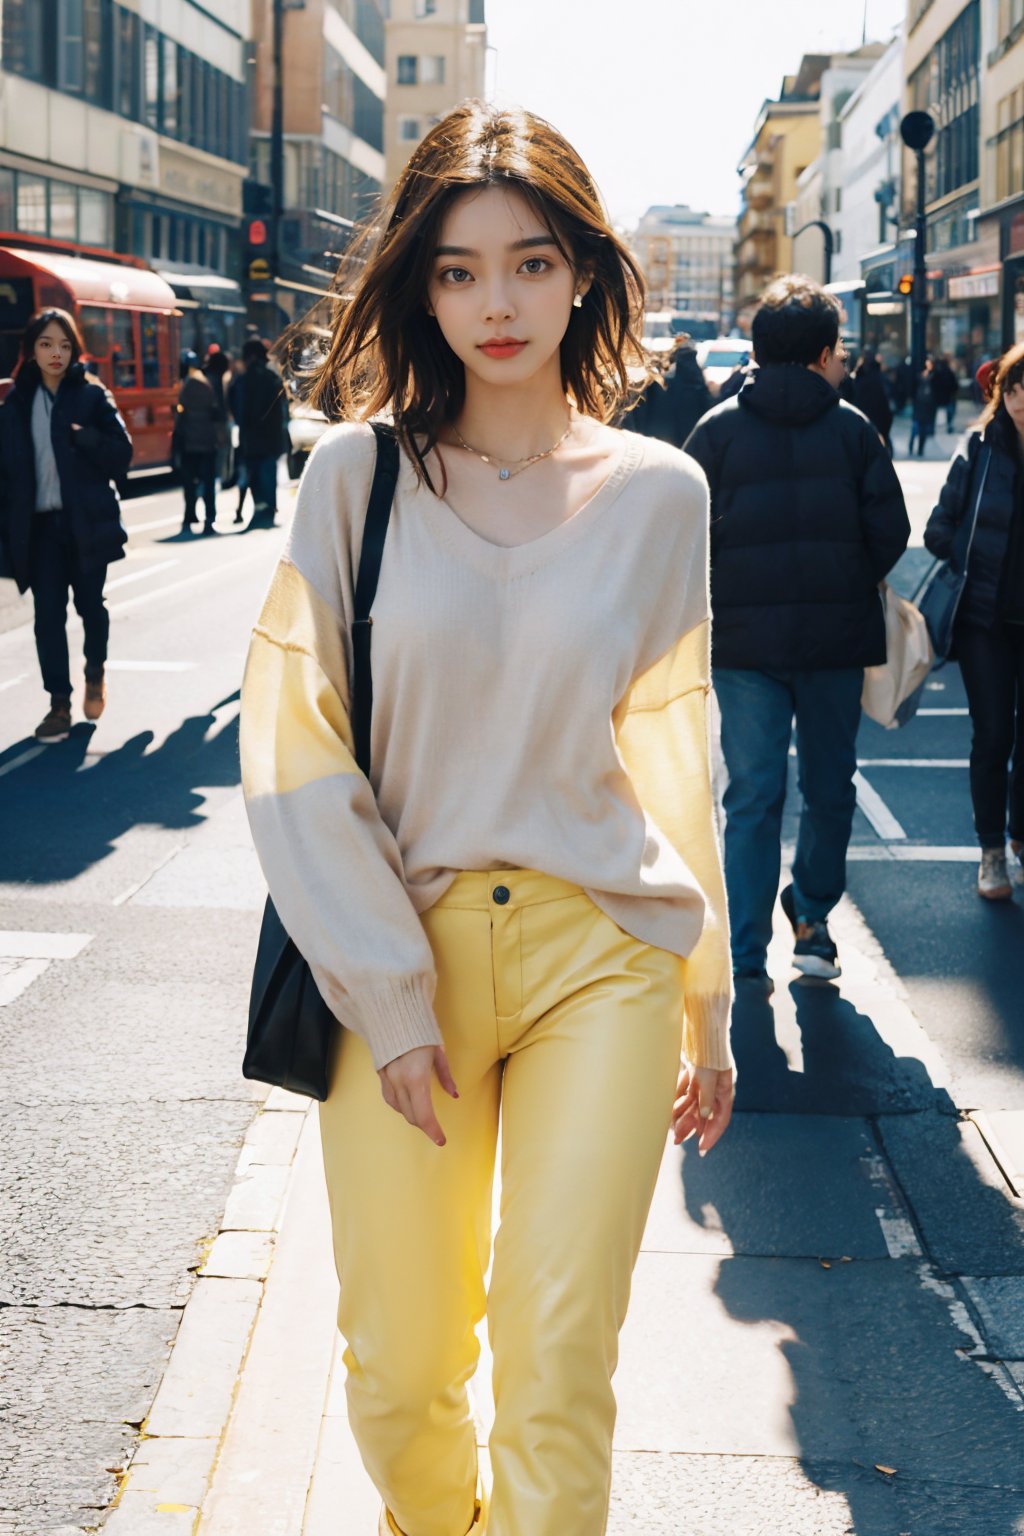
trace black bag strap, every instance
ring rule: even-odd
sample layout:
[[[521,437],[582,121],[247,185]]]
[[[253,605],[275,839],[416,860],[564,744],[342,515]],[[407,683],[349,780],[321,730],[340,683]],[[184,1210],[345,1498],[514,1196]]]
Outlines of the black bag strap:
[[[353,667],[352,706],[351,710],[356,762],[360,769],[369,777],[372,709],[371,637],[372,627],[371,609],[376,593],[399,467],[399,448],[394,429],[379,423],[371,423],[376,440],[376,462],[368,504],[355,591],[352,633]]]
[[[965,515],[955,534],[950,563],[959,575],[966,575],[976,530],[979,512],[992,454],[991,444],[980,442],[980,434],[975,434],[979,441],[968,475]]]

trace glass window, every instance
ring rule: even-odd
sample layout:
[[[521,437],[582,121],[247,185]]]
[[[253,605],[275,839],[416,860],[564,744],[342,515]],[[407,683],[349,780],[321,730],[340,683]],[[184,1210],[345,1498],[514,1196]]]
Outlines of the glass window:
[[[84,94],[91,103],[109,109],[112,105],[112,59],[113,29],[110,0],[85,0],[84,18]]]
[[[402,85],[417,85],[418,71],[418,60],[416,55],[399,55],[397,62],[397,84]]]
[[[178,47],[166,38],[162,38],[163,108],[163,132],[170,137],[179,138],[179,114]]]
[[[423,84],[443,84],[445,80],[445,72],[446,60],[444,55],[439,56],[426,56],[420,59],[420,79]]]
[[[107,359],[110,348],[110,311],[94,305],[81,305],[79,312],[79,320],[86,352],[92,360],[99,362]]]
[[[198,147],[204,146],[206,130],[205,119],[204,67],[201,60],[195,55],[191,55],[192,97],[192,131],[188,142]]]
[[[10,170],[0,168],[0,229],[7,230],[16,229],[15,199],[14,188],[14,173]]]
[[[160,111],[160,38],[155,29],[147,25],[144,31],[144,65],[143,69],[144,91],[144,121],[157,132],[161,130]]]
[[[48,233],[47,207],[47,182],[42,178],[18,172],[17,178],[17,228],[23,232],[44,234]]]
[[[112,200],[109,194],[81,187],[78,194],[79,208],[79,230],[78,239],[84,244],[109,248],[111,244],[111,222]]]
[[[58,181],[50,181],[50,222],[49,233],[55,238],[73,241],[77,239],[77,189],[73,185]]]
[[[116,13],[115,58],[115,108],[119,115],[136,121],[140,114],[140,47],[141,25],[138,15],[118,5]]]
[[[111,354],[113,365],[112,374],[114,388],[134,388],[136,383],[135,347],[131,313],[121,310],[112,310],[111,315]]]
[[[143,313],[140,317],[142,380],[143,387],[152,388],[160,384],[159,364],[158,320],[155,315]]]
[[[416,0],[416,14],[417,18],[422,18],[436,14],[437,0]]]
[[[2,56],[4,69],[22,76],[41,81],[52,81],[52,76],[48,64],[48,42],[55,38],[54,15],[54,0],[5,0],[2,9]]]
[[[84,11],[83,0],[60,0],[59,31],[58,84],[61,89],[77,93],[82,92],[84,80]]]
[[[179,46],[176,67],[176,73],[178,84],[178,114],[179,136],[183,142],[193,143],[192,130],[192,83],[191,54]]]
[[[164,218],[161,214],[153,213],[151,221],[151,246],[147,254],[152,260],[157,261],[162,259],[162,242]]]
[[[417,142],[421,136],[420,118],[401,115],[398,120],[399,139],[404,142]]]

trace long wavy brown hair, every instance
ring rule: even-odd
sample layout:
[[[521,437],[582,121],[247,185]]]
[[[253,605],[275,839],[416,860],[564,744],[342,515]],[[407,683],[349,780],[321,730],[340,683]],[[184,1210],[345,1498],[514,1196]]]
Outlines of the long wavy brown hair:
[[[994,371],[989,399],[976,424],[983,429],[991,422],[998,419],[1000,427],[1009,442],[1013,442],[1016,431],[1005,407],[1004,396],[1020,383],[1024,383],[1024,343],[1019,343],[1008,349],[1000,358]]]
[[[633,400],[647,378],[640,336],[645,284],[635,260],[610,225],[594,183],[578,154],[550,124],[525,110],[499,108],[472,99],[450,112],[420,141],[380,216],[341,264],[335,284],[336,315],[325,355],[314,370],[308,399],[331,420],[364,419],[390,411],[401,441],[423,478],[430,483],[424,460],[445,426],[459,415],[465,396],[465,370],[427,309],[428,284],[442,223],[455,198],[469,190],[497,186],[519,192],[548,229],[574,274],[592,281],[579,309],[573,310],[561,348],[562,384],[580,412],[610,422]]]

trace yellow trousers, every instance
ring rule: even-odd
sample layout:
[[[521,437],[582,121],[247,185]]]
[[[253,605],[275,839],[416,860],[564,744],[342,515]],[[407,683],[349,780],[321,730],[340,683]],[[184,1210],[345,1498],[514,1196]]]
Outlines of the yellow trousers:
[[[486,1311],[493,1357],[495,1419],[490,1445],[493,1483],[487,1536],[602,1536],[606,1528],[615,1406],[611,1383],[634,1268],[668,1130],[681,1044],[684,963],[625,934],[577,887],[535,872],[463,873],[423,919],[438,968],[437,1014],[460,1099],[452,1100],[435,1086],[435,1106],[448,1140],[441,1150],[384,1103],[368,1051],[358,1036],[344,1034],[320,1117],[340,1290],[339,1327],[345,1339],[349,1420],[367,1470],[405,1536],[464,1536],[473,1518],[478,1452],[466,1387],[479,1359],[474,1329]],[[502,1128],[501,1202],[489,1291],[483,1286],[491,1245],[491,1197],[499,1114]]]

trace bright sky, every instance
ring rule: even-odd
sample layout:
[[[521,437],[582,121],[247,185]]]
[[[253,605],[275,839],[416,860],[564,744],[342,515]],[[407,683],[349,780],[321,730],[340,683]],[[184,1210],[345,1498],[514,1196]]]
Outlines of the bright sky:
[[[803,53],[840,51],[860,45],[866,0],[672,0],[487,0],[486,9],[491,55],[490,76],[498,102],[521,104],[547,118],[567,137],[588,164],[616,222],[631,228],[650,204],[680,202],[711,213],[730,214],[738,210],[739,183],[734,169],[752,137],[753,124],[764,98],[778,95],[784,73],[795,73]],[[867,41],[888,41],[905,14],[906,0],[867,0]]]

